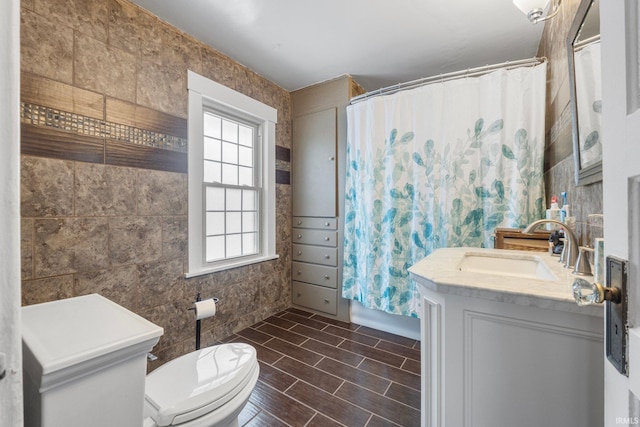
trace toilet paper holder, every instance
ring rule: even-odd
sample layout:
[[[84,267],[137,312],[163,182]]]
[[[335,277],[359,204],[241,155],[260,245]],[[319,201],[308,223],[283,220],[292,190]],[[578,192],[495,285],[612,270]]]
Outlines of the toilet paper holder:
[[[195,333],[196,335],[195,340],[195,344],[196,350],[200,350],[201,340],[201,319],[197,319],[196,322],[196,329]],[[198,292],[195,299],[194,303],[202,301],[201,294],[202,293]],[[212,299],[216,305],[219,301],[219,298],[212,298]],[[187,310],[191,311],[195,311],[195,307],[192,307]]]

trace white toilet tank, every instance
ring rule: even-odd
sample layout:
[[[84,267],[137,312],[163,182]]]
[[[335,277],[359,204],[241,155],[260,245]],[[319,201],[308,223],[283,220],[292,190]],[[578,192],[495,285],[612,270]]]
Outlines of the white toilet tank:
[[[84,296],[29,306],[22,308],[24,400],[25,427],[85,427],[142,426],[146,369],[146,355],[158,341],[163,332],[162,328],[97,294]]]

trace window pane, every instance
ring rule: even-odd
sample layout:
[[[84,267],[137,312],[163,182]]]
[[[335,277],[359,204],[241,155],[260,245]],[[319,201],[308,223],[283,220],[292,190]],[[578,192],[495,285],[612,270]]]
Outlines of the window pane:
[[[205,161],[204,164],[204,182],[211,182],[209,183],[218,182],[222,182],[221,175],[221,165],[219,162]]]
[[[254,129],[250,127],[240,125],[239,130],[239,143],[246,146],[251,147],[253,146],[253,131]]]
[[[227,120],[223,120],[222,135],[222,139],[226,141],[237,143],[238,141],[238,124]]]
[[[238,163],[239,165],[252,167],[253,165],[253,150],[250,148],[242,146],[239,146],[239,152]]]
[[[221,118],[211,113],[205,112],[204,115],[204,135],[207,136],[220,139],[221,135]]]
[[[246,211],[256,210],[257,202],[257,191],[249,190],[243,190],[243,210]]]
[[[209,262],[225,258],[225,236],[216,236],[214,237],[206,237],[206,258],[207,262]]]
[[[234,233],[239,233],[242,231],[241,224],[241,212],[226,212],[226,230],[227,234]]]
[[[242,235],[243,241],[243,255],[247,255],[254,254],[258,252],[257,245],[256,233],[247,233]]]
[[[222,164],[222,183],[230,185],[238,185],[238,167],[234,165]]]
[[[230,163],[237,164],[238,162],[238,145],[226,142],[223,142],[222,153],[222,161],[226,163]]]
[[[224,211],[225,202],[225,198],[224,196],[225,192],[225,188],[213,187],[206,187],[206,211]]]
[[[251,168],[243,167],[239,167],[239,171],[238,184],[239,185],[253,186],[253,177],[252,170]]]
[[[242,215],[243,220],[242,225],[242,232],[253,232],[257,231],[257,212],[243,212]]]
[[[222,161],[221,152],[221,141],[218,139],[209,138],[205,137],[204,144],[204,158],[210,160]]]
[[[216,235],[223,235],[225,231],[224,212],[206,212],[206,228],[205,232],[207,236]]]
[[[241,202],[242,200],[242,190],[238,189],[227,189],[226,198],[226,204],[227,202],[226,209],[229,211],[240,211],[242,208]]]
[[[227,257],[234,257],[242,255],[242,234],[236,234],[234,235],[228,235],[226,240],[227,248],[227,254],[226,252]]]

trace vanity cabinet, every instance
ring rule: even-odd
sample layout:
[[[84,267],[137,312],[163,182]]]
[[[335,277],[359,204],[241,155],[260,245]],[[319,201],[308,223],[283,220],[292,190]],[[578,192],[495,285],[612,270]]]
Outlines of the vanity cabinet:
[[[571,295],[570,286],[574,276],[550,255],[526,251],[480,250],[476,248],[449,248],[438,250],[410,268],[411,276],[418,286],[421,300],[421,403],[422,427],[450,426],[481,427],[510,426],[530,427],[549,426],[578,427],[600,427],[604,418],[604,403],[603,307],[595,305],[583,307],[576,306]],[[460,266],[466,253],[520,259],[540,258],[557,280],[541,280],[515,275],[462,270]]]
[[[347,75],[333,80],[301,89],[292,93],[293,113],[293,136],[291,169],[292,179],[292,303],[295,307],[349,322],[349,302],[341,297],[343,241],[346,134],[346,108],[351,98],[362,93],[362,89]]]

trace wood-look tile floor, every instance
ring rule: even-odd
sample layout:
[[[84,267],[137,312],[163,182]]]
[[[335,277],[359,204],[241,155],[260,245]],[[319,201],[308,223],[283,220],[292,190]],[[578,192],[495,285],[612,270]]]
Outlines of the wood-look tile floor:
[[[323,426],[420,426],[420,342],[351,323],[337,321],[295,309],[289,309],[230,336],[224,342],[248,342],[256,348],[261,369],[259,379],[248,403],[239,417],[240,426]]]

